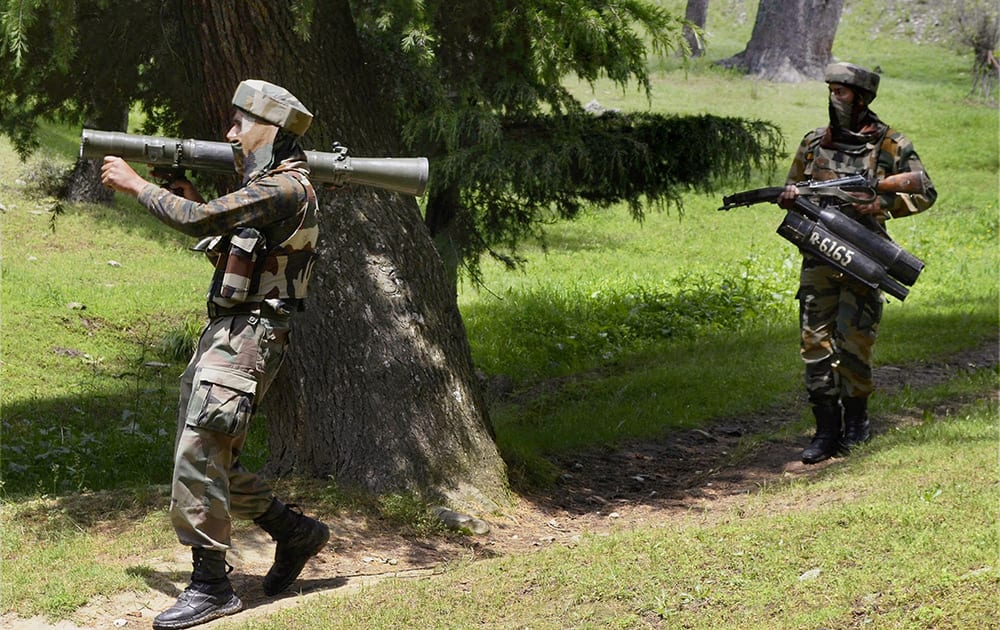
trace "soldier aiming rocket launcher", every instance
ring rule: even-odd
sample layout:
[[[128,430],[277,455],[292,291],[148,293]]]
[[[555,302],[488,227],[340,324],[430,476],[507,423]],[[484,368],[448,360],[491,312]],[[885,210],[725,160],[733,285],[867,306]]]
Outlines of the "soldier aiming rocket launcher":
[[[235,172],[231,145],[227,143],[189,139],[179,139],[84,129],[82,133],[79,157],[83,159],[98,159],[108,155],[118,156],[129,162],[139,162],[171,170],[189,169],[230,175]],[[348,156],[346,147],[335,145],[333,152],[304,151],[310,167],[310,181],[340,186],[349,184],[366,185],[420,197],[424,193],[428,175],[428,161],[426,157],[408,158],[360,158]]]
[[[906,172],[875,181],[857,175],[825,181],[812,181],[795,184],[800,194],[776,231],[782,237],[870,287],[880,289],[900,300],[905,299],[924,267],[924,263],[895,243],[839,211],[835,206],[841,204],[862,204],[874,202],[881,193],[919,194],[925,192],[927,179],[923,172]],[[777,203],[784,187],[770,187],[746,191],[723,197],[722,210],[766,202]],[[834,200],[832,205],[821,207],[806,197],[826,197]]]

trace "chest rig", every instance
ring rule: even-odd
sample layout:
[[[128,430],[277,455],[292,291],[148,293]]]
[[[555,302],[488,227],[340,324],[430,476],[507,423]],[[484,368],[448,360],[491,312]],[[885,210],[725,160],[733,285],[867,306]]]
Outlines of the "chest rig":
[[[262,302],[266,300],[300,300],[307,295],[310,276],[317,256],[315,249],[319,233],[317,214],[318,206],[314,189],[302,173],[290,170],[284,172],[293,177],[301,184],[306,194],[306,200],[296,215],[300,220],[291,233],[274,245],[273,240],[281,237],[281,233],[269,233],[268,228],[241,227],[226,235],[213,238],[203,249],[216,268],[208,296],[208,301],[223,308],[231,308],[248,303]]]
[[[807,143],[807,150],[805,158],[804,175],[807,180],[826,181],[842,177],[859,174],[869,179],[882,179],[891,169],[893,155],[891,150],[886,152],[891,130],[880,123],[878,130],[870,135],[867,142],[848,145],[843,143],[823,143],[828,128],[821,128],[814,131]],[[861,215],[849,204],[842,204],[839,208],[842,213],[879,232],[884,232],[885,217],[879,216]],[[818,198],[814,200],[821,205],[830,201]]]

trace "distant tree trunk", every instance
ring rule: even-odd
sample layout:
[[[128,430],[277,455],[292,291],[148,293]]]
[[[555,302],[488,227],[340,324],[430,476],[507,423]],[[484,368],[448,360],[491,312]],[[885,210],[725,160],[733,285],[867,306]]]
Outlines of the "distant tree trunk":
[[[772,81],[793,82],[821,79],[823,69],[832,59],[832,47],[843,6],[843,0],[761,0],[750,40],[745,50],[731,58],[719,62],[722,66],[739,68],[750,74]]]
[[[72,202],[100,203],[106,205],[112,203],[114,196],[114,191],[100,184],[100,171],[102,160],[80,160],[76,162],[67,182],[65,193],[65,198]]]
[[[994,103],[996,99],[997,86],[1000,81],[1000,63],[994,55],[992,50],[980,49],[975,51],[975,59],[973,73],[973,83],[970,94],[980,98],[987,103]]]
[[[707,15],[709,0],[688,0],[686,6],[685,19],[693,24],[703,31],[707,22]],[[689,26],[685,26],[683,33],[691,52],[691,56],[695,57],[699,57],[703,55],[705,50],[704,41]]]
[[[68,181],[65,195],[66,199],[72,202],[82,202],[108,204],[112,203],[114,196],[114,191],[102,185],[100,181],[100,170],[103,160],[90,160],[78,159]],[[116,111],[107,114],[99,118],[86,120],[83,126],[93,129],[111,131],[126,131],[128,119],[128,101],[123,101]]]
[[[995,3],[959,2],[955,8],[959,42],[972,48],[973,56],[972,88],[969,95],[980,97],[984,102],[991,103],[996,100],[996,90],[1000,73],[1000,64],[994,54],[1000,40],[1000,17]]]
[[[296,317],[291,353],[265,404],[269,421],[271,458],[266,470],[276,474],[296,472],[380,492],[407,490],[467,509],[491,509],[507,501],[506,470],[497,451],[453,289],[414,200],[372,188],[342,189],[323,195],[319,260],[304,312]],[[354,156],[397,156],[398,136],[391,105],[379,91],[378,68],[364,60],[347,0],[317,4],[310,25],[311,38],[307,47],[295,36],[288,4],[253,1],[235,3],[191,0],[176,3],[181,16],[179,38],[192,46],[179,70],[186,73],[190,91],[176,100],[190,133],[198,137],[222,136],[231,113],[230,98],[239,79],[260,78],[289,88],[316,116],[306,138],[318,150],[328,150],[332,140],[344,141]]]

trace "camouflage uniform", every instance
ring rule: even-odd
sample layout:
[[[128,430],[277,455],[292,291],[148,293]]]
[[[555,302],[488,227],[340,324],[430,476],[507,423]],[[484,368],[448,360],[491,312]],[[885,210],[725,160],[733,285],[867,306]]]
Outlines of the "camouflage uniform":
[[[801,355],[805,364],[805,385],[812,405],[835,405],[842,397],[865,399],[873,392],[872,367],[872,351],[877,335],[883,307],[883,294],[849,277],[804,251],[797,297],[800,301]],[[832,125],[814,130],[806,134],[797,151],[787,178],[789,184],[811,179],[821,181],[856,174],[881,178],[898,173],[925,170],[910,140],[888,126],[869,110],[864,109],[858,133],[836,133]],[[898,218],[920,212],[931,206],[936,198],[936,192],[928,178],[926,194],[886,194],[879,197],[883,215],[860,215],[850,204],[839,209],[886,238],[885,223],[888,217]],[[828,82],[833,82],[829,74],[849,64],[833,64],[828,70]],[[824,198],[815,198],[815,202],[822,204]],[[875,97],[872,91],[867,101]]]
[[[266,512],[274,499],[270,486],[239,463],[250,419],[283,362],[290,335],[290,319],[306,295],[318,236],[316,195],[309,181],[305,157],[296,140],[308,123],[297,109],[288,112],[269,102],[259,102],[270,83],[247,81],[240,84],[233,105],[251,111],[269,125],[259,125],[271,134],[255,147],[235,147],[238,171],[243,166],[243,188],[208,203],[196,203],[151,184],[144,188],[137,199],[155,216],[168,225],[191,236],[223,235],[204,240],[202,248],[216,267],[208,296],[209,322],[201,336],[198,349],[181,378],[170,517],[181,543],[197,548],[225,551],[230,546],[231,518],[255,519]]]

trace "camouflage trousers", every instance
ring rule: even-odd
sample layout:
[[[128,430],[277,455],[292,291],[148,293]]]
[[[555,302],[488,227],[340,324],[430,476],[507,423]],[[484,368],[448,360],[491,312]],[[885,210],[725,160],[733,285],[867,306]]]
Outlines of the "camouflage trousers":
[[[805,386],[811,403],[815,405],[829,405],[844,397],[867,398],[873,391],[873,350],[882,314],[883,300],[881,292],[870,288],[810,256],[805,256],[802,264],[798,297],[800,305],[801,356],[805,364]]]
[[[214,317],[202,333],[196,353],[181,377],[170,512],[171,520],[180,542],[185,545],[221,550],[229,549],[232,518],[253,519],[267,511],[273,496],[272,489],[265,481],[242,466],[240,459],[252,415],[282,364],[290,334],[287,319],[264,318],[249,314]]]

